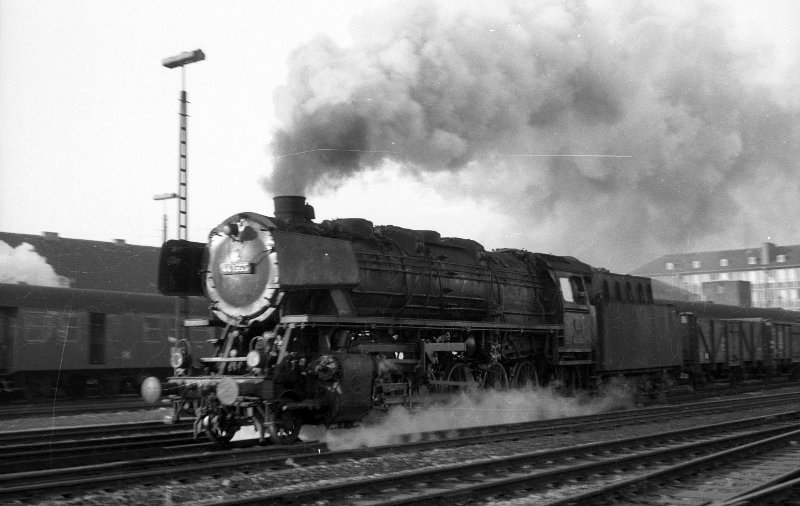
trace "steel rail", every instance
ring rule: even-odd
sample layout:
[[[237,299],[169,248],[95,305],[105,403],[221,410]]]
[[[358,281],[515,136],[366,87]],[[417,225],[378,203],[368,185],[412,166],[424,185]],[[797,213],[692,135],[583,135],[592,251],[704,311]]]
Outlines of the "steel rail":
[[[70,401],[54,403],[52,399],[46,402],[18,403],[11,402],[6,404],[0,404],[0,420],[5,420],[22,418],[62,416],[91,413],[103,413],[128,410],[132,411],[153,410],[153,405],[147,403],[140,398],[132,396],[130,400],[111,401],[94,399],[81,402],[75,401]]]
[[[161,421],[147,421],[143,422],[127,422],[103,425],[98,424],[39,429],[27,429],[16,431],[10,431],[0,432],[0,449],[11,444],[34,444],[47,442],[48,445],[58,440],[73,440],[77,438],[90,438],[96,436],[108,437],[114,435],[137,433],[144,431],[165,432],[180,430],[184,427],[191,428],[191,422],[183,422],[176,424],[165,424]]]
[[[730,506],[772,503],[776,500],[785,500],[787,495],[795,497],[800,496],[800,477],[785,481],[781,481],[768,487],[759,487],[751,491],[731,497],[722,501],[707,503],[710,506]],[[797,475],[798,471],[786,474]]]

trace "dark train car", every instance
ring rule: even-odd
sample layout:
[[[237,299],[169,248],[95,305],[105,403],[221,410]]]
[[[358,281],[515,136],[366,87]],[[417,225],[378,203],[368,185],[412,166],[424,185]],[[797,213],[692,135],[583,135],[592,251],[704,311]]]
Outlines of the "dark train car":
[[[695,302],[681,302],[675,301],[674,305],[681,316],[681,337],[685,344],[685,367],[699,379],[710,379],[735,375],[755,375],[790,374],[797,376],[800,371],[800,313],[776,308],[757,308]]]
[[[171,344],[167,337],[175,335],[175,299],[159,295],[12,284],[0,284],[0,374],[7,391],[32,397],[49,395],[56,390],[78,398],[89,389],[105,394],[135,391],[146,376],[165,377],[173,371],[169,366]],[[190,331],[192,340],[201,345],[214,336],[213,328],[198,328]],[[206,301],[193,300],[190,311],[195,315],[205,315]]]
[[[599,337],[595,357],[595,370],[600,374],[610,374],[621,372],[640,374],[651,373],[661,374],[664,369],[679,370],[683,366],[684,342],[675,338],[679,322],[677,312],[671,304],[655,304],[650,278],[617,274],[602,270],[596,270],[593,278],[592,295],[597,311],[596,324]]]

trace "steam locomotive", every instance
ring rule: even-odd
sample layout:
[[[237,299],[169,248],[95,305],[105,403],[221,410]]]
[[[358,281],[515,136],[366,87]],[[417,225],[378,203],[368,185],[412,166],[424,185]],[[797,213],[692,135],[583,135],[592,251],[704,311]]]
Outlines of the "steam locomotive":
[[[158,286],[163,295],[205,296],[210,303],[210,318],[185,321],[186,326],[218,327],[213,356],[191,357],[189,339],[180,340],[171,353],[174,373],[167,381],[181,392],[171,396],[173,421],[190,413],[194,418],[194,433],[224,444],[244,425],[254,425],[261,438],[284,444],[296,440],[303,423],[345,427],[363,419],[370,411],[463,389],[512,387],[548,383],[567,388],[588,388],[620,374],[633,379],[644,389],[662,391],[677,381],[700,381],[709,377],[739,374],[771,375],[795,371],[800,358],[800,312],[716,307],[710,313],[705,303],[656,303],[649,279],[596,269],[574,258],[509,249],[488,251],[472,240],[440,237],[437,232],[376,225],[360,218],[314,222],[314,209],[300,196],[275,197],[275,217],[246,212],[229,217],[212,230],[207,243],[168,241],[162,248]],[[161,396],[161,383],[150,379],[142,387],[143,396],[151,402]]]

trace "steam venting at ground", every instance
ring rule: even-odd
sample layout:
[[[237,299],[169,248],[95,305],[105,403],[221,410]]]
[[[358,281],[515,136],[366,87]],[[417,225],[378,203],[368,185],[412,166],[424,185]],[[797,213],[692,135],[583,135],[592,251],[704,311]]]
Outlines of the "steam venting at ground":
[[[38,254],[33,246],[27,243],[22,243],[15,248],[0,240],[0,283],[21,284],[55,287],[70,287],[70,281],[67,277],[58,275],[52,266],[47,262],[46,258]]]
[[[398,170],[434,186],[447,199],[469,198],[486,203],[510,219],[505,229],[525,229],[525,244],[497,244],[579,256],[585,260],[633,268],[659,253],[683,251],[692,246],[718,249],[720,236],[757,245],[770,233],[785,238],[797,231],[785,217],[798,215],[800,204],[795,166],[800,154],[797,103],[781,99],[781,91],[760,78],[770,63],[768,47],[744,50],[730,38],[732,20],[715,5],[702,2],[635,2],[527,1],[469,5],[402,1],[353,21],[353,44],[344,49],[322,35],[292,53],[287,85],[276,91],[275,102],[285,128],[275,133],[271,148],[276,164],[264,185],[271,194],[308,194],[334,187],[365,170]]]
[[[307,439],[324,439],[330,449],[341,449],[376,446],[406,441],[404,435],[432,431],[442,431],[446,437],[448,431],[460,428],[561,418],[572,416],[588,415],[631,407],[633,403],[630,389],[618,385],[610,388],[605,395],[596,397],[564,397],[547,388],[528,388],[504,391],[487,390],[476,393],[455,395],[449,402],[433,404],[418,410],[411,411],[401,406],[393,407],[377,424],[367,424],[351,429],[325,431],[306,428],[301,436]]]

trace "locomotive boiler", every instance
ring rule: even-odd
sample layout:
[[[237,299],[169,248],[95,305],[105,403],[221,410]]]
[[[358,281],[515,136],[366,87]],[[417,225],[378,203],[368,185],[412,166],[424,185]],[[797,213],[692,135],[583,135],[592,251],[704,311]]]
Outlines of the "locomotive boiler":
[[[211,317],[183,322],[187,326],[217,327],[211,355],[193,358],[189,341],[179,341],[173,350],[171,386],[172,420],[193,416],[195,437],[204,433],[211,439],[224,444],[244,425],[254,425],[260,438],[283,444],[295,441],[303,423],[345,427],[363,419],[370,411],[461,390],[549,383],[577,389],[619,374],[635,377],[641,384],[663,386],[686,374],[687,353],[699,353],[687,344],[689,322],[698,322],[670,304],[654,303],[649,279],[598,270],[574,258],[509,249],[489,251],[469,239],[445,238],[432,231],[377,225],[359,217],[315,222],[314,210],[300,196],[276,196],[274,217],[248,212],[229,217],[212,230],[206,243],[169,241],[163,245],[159,271],[159,290],[166,295],[207,297]],[[157,381],[147,381],[143,387],[144,398],[154,401],[163,389]],[[712,369],[707,363],[693,368],[700,374]]]

